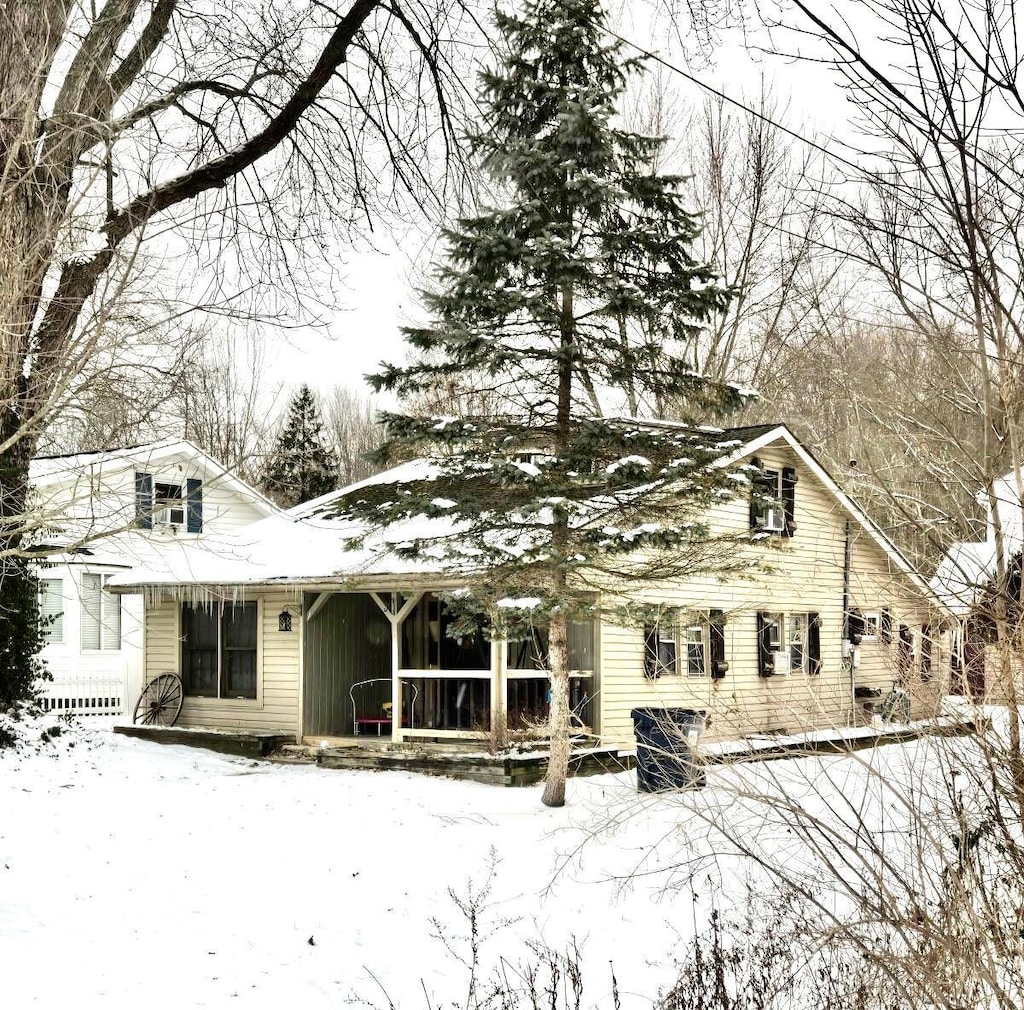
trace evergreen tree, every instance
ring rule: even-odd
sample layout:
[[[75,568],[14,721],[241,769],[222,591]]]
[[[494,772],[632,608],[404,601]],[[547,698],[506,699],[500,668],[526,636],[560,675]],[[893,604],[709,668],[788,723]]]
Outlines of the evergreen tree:
[[[291,401],[287,418],[277,438],[263,477],[263,490],[282,507],[289,508],[337,488],[338,463],[335,452],[324,440],[322,420],[316,398],[308,386],[303,384]]]
[[[446,234],[448,259],[438,267],[435,290],[422,293],[434,323],[404,331],[416,353],[409,365],[386,367],[372,382],[407,399],[456,375],[501,395],[501,416],[438,419],[388,413],[383,460],[421,455],[431,460],[424,481],[364,489],[341,506],[341,514],[386,523],[423,515],[444,518],[439,535],[409,539],[399,548],[414,557],[444,553],[446,571],[464,574],[494,633],[516,633],[509,600],[530,597],[528,617],[548,624],[551,752],[543,803],[562,805],[570,750],[567,622],[590,613],[597,589],[605,614],[612,594],[631,580],[716,570],[731,565],[701,519],[710,505],[731,493],[727,471],[717,465],[731,447],[707,429],[603,416],[594,406],[604,389],[627,389],[631,404],[671,399],[724,409],[741,405],[740,390],[708,382],[676,353],[729,298],[707,266],[695,262],[688,251],[699,225],[683,208],[680,177],[655,175],[652,166],[662,141],[614,127],[616,102],[637,65],[608,40],[598,0],[526,0],[522,15],[496,14],[504,42],[498,67],[482,75],[483,127],[469,138],[474,153],[503,196],[502,204],[462,220]]]
[[[49,675],[38,654],[45,643],[40,620],[39,583],[27,558],[15,555],[0,558],[0,712],[17,703],[35,697],[40,679],[49,679]]]

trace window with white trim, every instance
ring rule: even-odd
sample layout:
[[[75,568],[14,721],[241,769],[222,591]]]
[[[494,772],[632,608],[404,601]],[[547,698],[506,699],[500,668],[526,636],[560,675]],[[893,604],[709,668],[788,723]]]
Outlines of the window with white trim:
[[[707,622],[699,620],[690,620],[682,629],[682,641],[686,663],[686,672],[689,677],[704,677],[708,669],[707,649],[708,645]]]
[[[751,479],[750,514],[750,529],[759,533],[768,533],[786,538],[794,536],[796,529],[795,519],[797,475],[794,467],[771,469],[761,467],[757,459],[751,462],[756,469]]]
[[[63,579],[39,579],[39,613],[42,637],[45,644],[59,644],[64,642],[63,613]]]
[[[682,621],[667,619],[644,626],[644,674],[651,680],[662,676],[683,675],[696,678],[711,675],[712,679],[720,679],[728,669],[725,657],[724,620],[722,611],[714,610],[707,612],[693,612],[683,615]]]
[[[155,482],[154,486],[153,507],[153,521],[155,525],[182,526],[185,522],[185,502],[182,485],[178,483]]]
[[[766,677],[795,674],[817,675],[821,670],[820,619],[818,613],[800,613],[758,612],[757,617],[758,668],[759,676]]]
[[[121,649],[121,601],[119,596],[105,592],[105,587],[111,576],[94,573],[83,573],[81,581],[81,647],[83,651],[116,651]]]

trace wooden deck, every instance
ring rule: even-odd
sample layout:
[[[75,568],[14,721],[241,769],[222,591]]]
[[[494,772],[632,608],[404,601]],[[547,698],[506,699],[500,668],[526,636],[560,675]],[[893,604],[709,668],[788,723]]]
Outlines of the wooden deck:
[[[294,735],[259,731],[231,731],[195,728],[127,725],[117,725],[113,727],[115,733],[162,744],[198,747],[222,753],[253,758],[265,758],[287,744],[294,743]]]
[[[475,750],[472,742],[446,743],[408,742],[396,745],[386,738],[352,737],[323,739],[317,744],[296,744],[292,735],[253,731],[231,731],[171,727],[115,726],[113,732],[159,743],[199,747],[229,754],[292,764],[314,764],[324,768],[358,770],[399,770],[512,787],[533,785],[543,780],[547,767],[547,752],[541,747],[517,753],[491,754],[480,744]],[[701,760],[708,765],[793,758],[814,754],[840,754],[887,744],[902,743],[928,734],[957,735],[974,732],[976,727],[968,721],[950,719],[906,725],[826,731],[789,736],[757,737],[708,745],[700,749]],[[578,776],[620,772],[636,767],[635,748],[579,745],[573,750],[569,775]]]
[[[484,749],[469,750],[463,741],[459,745],[439,744],[366,745],[361,740],[357,743],[346,742],[340,746],[317,747],[302,745],[292,745],[281,748],[270,760],[291,763],[315,763],[321,767],[334,769],[397,770],[468,780],[509,787],[526,786],[542,781],[546,773],[548,757],[543,749],[525,753],[492,755]],[[630,751],[616,747],[576,747],[570,761],[570,775],[579,776],[618,772],[635,767],[635,757]]]

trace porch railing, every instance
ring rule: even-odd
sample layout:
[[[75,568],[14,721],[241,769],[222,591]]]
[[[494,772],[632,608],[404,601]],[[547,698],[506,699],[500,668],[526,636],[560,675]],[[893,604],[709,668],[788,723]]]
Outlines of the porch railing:
[[[402,737],[487,735],[492,728],[492,671],[488,669],[465,670],[403,669],[398,672],[402,683],[414,686],[417,692],[409,728],[402,730]],[[547,721],[550,698],[550,682],[547,673],[535,670],[508,670],[505,676],[506,699],[505,706],[507,724],[510,730],[542,730]],[[591,671],[575,671],[570,678],[570,705],[574,727],[583,730],[592,726],[593,677]]]

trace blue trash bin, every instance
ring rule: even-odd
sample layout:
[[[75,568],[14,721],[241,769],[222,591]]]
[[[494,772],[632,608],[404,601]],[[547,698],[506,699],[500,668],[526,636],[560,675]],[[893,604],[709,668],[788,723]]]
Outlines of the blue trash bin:
[[[706,775],[698,754],[697,747],[706,722],[706,710],[644,707],[631,710],[637,747],[637,786],[639,792],[660,792],[689,788],[703,787],[706,783]]]

